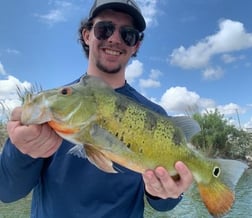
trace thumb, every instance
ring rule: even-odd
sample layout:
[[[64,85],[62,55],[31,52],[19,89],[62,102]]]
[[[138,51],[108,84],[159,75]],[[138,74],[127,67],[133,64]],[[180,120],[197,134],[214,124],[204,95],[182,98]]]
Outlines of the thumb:
[[[15,107],[11,113],[10,120],[13,121],[20,121],[22,112],[22,107],[16,107],[16,109]]]

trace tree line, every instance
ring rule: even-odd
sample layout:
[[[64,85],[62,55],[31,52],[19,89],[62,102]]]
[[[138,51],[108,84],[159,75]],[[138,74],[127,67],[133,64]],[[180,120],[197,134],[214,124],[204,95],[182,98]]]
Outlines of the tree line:
[[[252,157],[252,134],[246,131],[241,129],[237,129],[234,125],[230,124],[227,119],[225,119],[223,114],[221,114],[217,109],[211,112],[207,111],[204,114],[196,113],[192,116],[199,124],[201,128],[200,132],[192,138],[192,144],[197,148],[203,151],[203,153],[211,157],[219,157],[224,158],[245,160],[249,157]]]

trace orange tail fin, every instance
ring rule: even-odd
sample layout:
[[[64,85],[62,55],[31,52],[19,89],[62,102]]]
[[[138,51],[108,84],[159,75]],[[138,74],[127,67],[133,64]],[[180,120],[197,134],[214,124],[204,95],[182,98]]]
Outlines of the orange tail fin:
[[[233,204],[235,199],[234,194],[228,187],[223,184],[219,182],[215,182],[212,184],[205,185],[203,184],[198,184],[199,191],[202,199],[210,214],[214,216],[215,217],[219,217],[223,215],[228,212],[231,208]]]

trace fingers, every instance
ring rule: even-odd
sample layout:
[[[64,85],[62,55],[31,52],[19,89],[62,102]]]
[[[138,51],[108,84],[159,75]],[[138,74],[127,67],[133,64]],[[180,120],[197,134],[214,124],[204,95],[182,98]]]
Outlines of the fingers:
[[[20,120],[22,111],[22,107],[18,107],[13,110],[11,115],[10,120],[7,124],[7,129],[9,137],[12,143],[23,153],[35,158],[41,157],[44,158],[51,156],[58,149],[62,142],[62,138],[56,134],[56,133],[48,124],[36,125],[21,125]]]
[[[159,167],[154,170],[156,171],[151,170],[145,171],[147,172],[143,175],[143,179],[145,183],[145,187],[147,192],[152,195],[161,198],[165,199],[169,197],[175,198],[177,197],[176,193],[173,193],[175,189],[173,188],[175,185],[173,180],[165,169],[161,167]],[[179,192],[178,196],[180,194]]]
[[[35,158],[40,157],[45,158],[50,156],[54,153],[55,153],[57,149],[58,149],[62,142],[62,138],[57,135],[56,132],[51,129],[47,124],[43,124],[42,127],[43,136],[41,140],[42,141],[34,141],[31,143],[35,143],[38,145],[34,152],[30,154],[31,156]],[[40,136],[39,138],[41,138]]]
[[[45,158],[50,156],[54,153],[55,153],[58,148],[62,142],[62,138],[57,135],[47,124],[43,124],[38,126],[32,126],[35,127],[40,127],[40,131],[35,133],[33,138],[27,137],[24,144],[21,146],[19,146],[19,150],[20,149],[22,153],[27,154],[34,158],[38,158],[40,157]]]
[[[187,191],[190,186],[193,182],[193,176],[191,172],[188,168],[183,162],[179,161],[177,163],[176,161],[175,168],[180,177],[180,178],[177,182],[176,180],[177,185],[183,189],[183,192]]]
[[[175,181],[174,180],[169,174],[166,169],[162,167],[158,167],[154,170],[147,170],[143,175],[143,179],[145,183],[145,187],[147,192],[152,195],[155,196],[165,199],[168,198],[177,198],[183,193],[188,190],[188,189],[191,185],[193,181],[193,177],[190,171],[183,162],[179,161],[175,164],[175,168],[178,174],[180,179]]]
[[[9,134],[11,140],[13,144],[17,145],[22,144],[29,143],[29,142],[37,139],[38,141],[38,137],[41,133],[41,131],[42,125],[31,125],[25,126],[21,125],[19,121],[12,121],[7,123],[7,130]]]
[[[15,108],[14,108],[11,114],[10,119],[12,121],[20,121],[21,116],[22,112],[22,107],[17,107]]]

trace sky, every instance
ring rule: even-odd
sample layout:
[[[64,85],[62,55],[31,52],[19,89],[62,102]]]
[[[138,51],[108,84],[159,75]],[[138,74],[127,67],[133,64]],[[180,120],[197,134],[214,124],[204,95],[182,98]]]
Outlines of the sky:
[[[169,115],[182,115],[193,109],[203,113],[217,109],[232,124],[240,128],[252,128],[252,97],[250,93],[252,80],[252,17],[251,13],[252,1],[245,0],[137,0],[147,23],[147,28],[144,32],[145,37],[137,56],[130,60],[126,72],[127,81],[141,93],[150,99],[163,106]],[[20,104],[15,87],[28,88],[35,84],[39,84],[44,89],[59,87],[76,79],[86,72],[87,60],[78,41],[78,30],[80,21],[88,16],[93,0],[22,0],[0,0],[0,112],[4,113],[2,105],[12,108]]]

